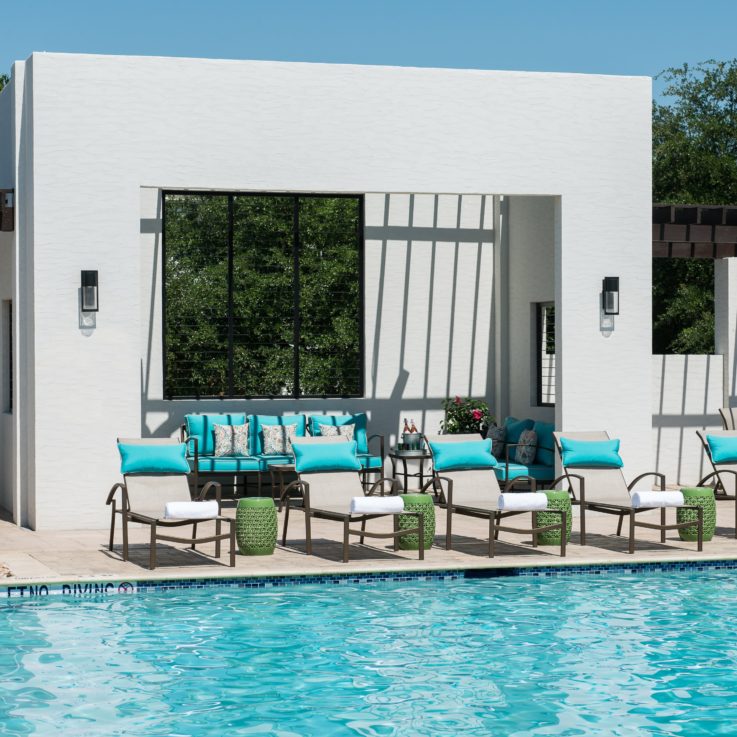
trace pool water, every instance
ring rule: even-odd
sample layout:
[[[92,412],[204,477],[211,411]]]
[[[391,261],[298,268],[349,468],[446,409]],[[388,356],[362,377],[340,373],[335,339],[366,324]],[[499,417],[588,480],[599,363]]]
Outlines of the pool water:
[[[50,598],[0,605],[0,735],[150,736],[271,735],[280,737],[348,735],[382,737],[577,735],[716,735],[737,733],[737,573],[713,572],[545,578],[505,578],[452,581],[297,587],[265,590],[211,589],[67,600]]]

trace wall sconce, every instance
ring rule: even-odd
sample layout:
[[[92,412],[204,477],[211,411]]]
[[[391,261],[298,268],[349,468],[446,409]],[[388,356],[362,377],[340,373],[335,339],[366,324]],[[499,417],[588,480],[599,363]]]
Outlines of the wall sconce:
[[[602,289],[602,307],[604,315],[619,315],[619,277],[604,277]]]
[[[99,311],[98,278],[98,270],[83,270],[81,273],[81,312],[95,312]]]

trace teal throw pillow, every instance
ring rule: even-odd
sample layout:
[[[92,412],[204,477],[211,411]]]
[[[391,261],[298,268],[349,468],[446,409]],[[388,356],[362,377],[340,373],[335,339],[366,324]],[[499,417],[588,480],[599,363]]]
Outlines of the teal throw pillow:
[[[344,442],[306,443],[301,444],[297,441],[292,444],[295,460],[295,469],[297,473],[331,472],[338,471],[360,471],[362,467],[357,457],[357,441]]]
[[[737,463],[737,436],[731,436],[707,435],[706,437],[709,447],[712,459],[715,464],[724,463]]]
[[[131,444],[119,443],[118,448],[121,458],[121,470],[122,474],[147,473],[189,473],[190,468],[186,458],[186,444]]]
[[[491,451],[492,445],[492,440],[488,438],[480,441],[444,442],[429,442],[433,457],[433,469],[438,472],[458,470],[493,468],[498,464]]]
[[[506,417],[504,424],[506,431],[506,444],[516,444],[518,441],[523,431],[533,429],[534,421],[530,419],[519,420],[513,417]]]
[[[564,467],[622,468],[623,462],[619,453],[620,439],[594,441],[574,440],[561,437],[562,463]]]

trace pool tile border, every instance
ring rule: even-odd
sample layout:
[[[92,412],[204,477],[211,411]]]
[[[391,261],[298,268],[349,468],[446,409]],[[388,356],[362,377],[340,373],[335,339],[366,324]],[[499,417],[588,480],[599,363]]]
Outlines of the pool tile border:
[[[8,583],[0,586],[0,599],[35,599],[48,596],[81,597],[137,594],[165,591],[199,589],[230,589],[235,588],[258,589],[297,587],[305,585],[337,585],[374,584],[404,582],[445,582],[469,579],[513,577],[530,577],[541,578],[590,575],[622,574],[637,575],[666,572],[689,571],[737,570],[737,559],[711,559],[687,561],[646,561],[642,562],[539,566],[519,566],[439,570],[332,573],[289,575],[133,580],[107,580],[43,583]]]

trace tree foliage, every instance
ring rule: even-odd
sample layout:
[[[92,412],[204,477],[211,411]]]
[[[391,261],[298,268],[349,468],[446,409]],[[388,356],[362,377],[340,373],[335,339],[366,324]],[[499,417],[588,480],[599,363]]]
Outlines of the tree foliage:
[[[354,396],[361,393],[360,249],[358,235],[360,200],[355,197],[322,197],[174,194],[166,195],[164,276],[166,293],[165,327],[166,363],[166,392],[168,396]],[[232,260],[229,246],[232,236]]]
[[[0,91],[10,82],[8,75],[2,74],[0,74]]]
[[[696,65],[666,69],[660,76],[666,83],[664,94],[667,102],[653,104],[653,201],[675,204],[737,204],[737,58],[729,61],[709,61]],[[712,353],[714,348],[713,264],[712,260],[653,259],[653,352],[658,353]]]

